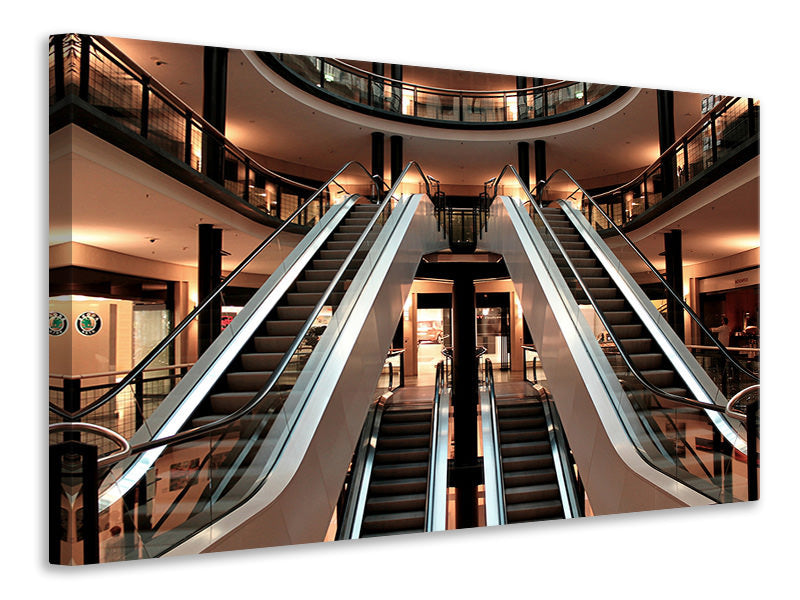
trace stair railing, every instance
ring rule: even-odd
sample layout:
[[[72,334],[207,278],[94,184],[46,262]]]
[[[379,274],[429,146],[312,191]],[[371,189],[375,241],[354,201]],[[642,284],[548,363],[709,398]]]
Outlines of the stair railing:
[[[655,275],[658,281],[690,317],[699,328],[722,353],[728,362],[732,364],[740,371],[758,383],[760,377],[742,365],[729,352],[721,342],[709,331],[700,318],[683,299],[666,281],[649,259],[642,253],[636,245],[609,216],[570,174],[562,169],[557,169],[545,180],[540,182],[539,189],[544,190],[556,174],[564,174],[577,188],[570,196],[574,195],[578,192],[582,193],[583,198],[589,201],[611,225],[614,230],[634,252],[637,256],[647,267],[650,272]],[[536,202],[531,197],[531,205],[538,206]]]
[[[584,294],[585,294],[598,318],[616,347],[627,368],[639,383],[657,397],[663,398],[684,405],[699,409],[712,411],[721,414],[726,414],[726,407],[718,405],[713,402],[704,402],[691,398],[676,395],[665,391],[650,383],[637,367],[604,315],[595,298],[581,276],[543,213],[541,208],[527,188],[513,165],[507,164],[502,169],[500,175],[493,180],[494,192],[492,200],[497,196],[497,187],[504,174],[508,169],[517,179],[529,199],[523,204],[529,205],[542,222],[544,227],[560,255],[564,259]],[[545,183],[550,181],[552,175]]]

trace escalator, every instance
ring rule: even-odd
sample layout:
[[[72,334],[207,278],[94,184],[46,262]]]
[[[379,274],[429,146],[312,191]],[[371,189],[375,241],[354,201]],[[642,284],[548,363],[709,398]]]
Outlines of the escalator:
[[[449,394],[444,382],[444,370],[440,362],[432,400],[422,400],[418,397],[404,398],[413,392],[402,390],[377,401],[365,423],[362,438],[353,461],[354,480],[350,487],[337,539],[351,539],[442,530],[446,520],[448,421],[439,417],[449,414]]]
[[[485,363],[486,384],[481,396],[481,413],[486,522],[491,525],[544,521],[582,516],[575,471],[572,467],[570,451],[553,402],[544,386],[517,383],[498,392],[495,387],[492,363],[488,358]]]
[[[379,204],[363,203],[354,196],[328,211],[207,350],[130,442],[137,454],[115,466],[101,485],[99,500],[101,514],[126,532],[128,559],[318,541],[324,533],[347,466],[422,253],[439,250],[443,245],[429,194],[396,194],[402,176]],[[376,515],[398,502],[408,515],[401,526],[409,530],[419,527],[419,491],[398,500],[376,488],[369,510]],[[391,488],[401,453],[419,456],[423,446],[403,448],[402,434],[377,456],[376,480],[383,478]],[[420,423],[397,423],[395,430],[420,429]],[[425,411],[412,414],[425,428]],[[385,424],[398,417],[390,410]]]
[[[572,207],[576,191],[570,197],[548,180],[537,199],[527,192],[527,201],[494,194],[483,248],[503,255],[552,389],[574,446],[576,460],[593,498],[596,514],[703,504],[743,499],[741,480],[734,477],[733,453],[748,453],[743,428],[731,418],[728,401],[684,345],[580,211]],[[612,491],[621,487],[630,491],[621,497]],[[584,200],[592,198],[575,183]],[[515,170],[509,166],[523,189],[527,190]],[[617,482],[609,486],[609,476]],[[495,187],[505,171],[494,182]]]

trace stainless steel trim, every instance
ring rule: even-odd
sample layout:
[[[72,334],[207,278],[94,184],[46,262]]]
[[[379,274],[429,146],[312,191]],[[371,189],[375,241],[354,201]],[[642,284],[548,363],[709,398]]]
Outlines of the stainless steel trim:
[[[109,439],[114,442],[119,446],[120,450],[113,454],[98,459],[97,464],[98,468],[110,465],[124,458],[130,454],[131,446],[125,438],[113,430],[95,424],[87,423],[72,422],[70,423],[55,423],[49,425],[49,433],[70,432],[84,432],[93,433]]]
[[[499,446],[499,433],[497,421],[497,409],[492,364],[490,360],[486,358],[485,365],[487,382],[480,394],[480,411],[483,457],[485,514],[486,526],[503,525],[507,523],[507,519],[502,464],[502,457]]]
[[[580,513],[577,504],[577,496],[573,481],[573,477],[570,471],[570,466],[566,456],[566,438],[556,411],[550,402],[549,395],[542,386],[537,385],[541,390],[540,395],[544,412],[555,470],[557,477],[560,495],[565,519],[579,517]]]
[[[733,409],[733,407],[741,398],[757,389],[760,389],[760,384],[755,384],[744,389],[735,394],[729,401],[726,406],[725,413],[729,416],[745,423],[747,419],[747,415]]]
[[[358,539],[360,535],[377,444],[382,416],[388,401],[393,394],[389,392],[379,397],[370,413],[371,423],[369,417],[365,423],[364,434],[359,445],[359,451],[353,468],[350,493],[344,514],[341,518],[344,524],[341,535],[341,539]]]
[[[447,507],[447,487],[448,465],[449,432],[450,393],[444,380],[444,371],[442,361],[437,366],[437,372],[433,411],[432,430],[426,505],[425,531],[446,531]]]

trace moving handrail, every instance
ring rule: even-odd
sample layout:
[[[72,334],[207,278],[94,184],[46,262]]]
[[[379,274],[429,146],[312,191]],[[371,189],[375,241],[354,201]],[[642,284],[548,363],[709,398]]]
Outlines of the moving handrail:
[[[709,331],[700,318],[683,299],[666,281],[661,274],[633,242],[613,221],[608,215],[571,175],[563,169],[557,169],[544,181],[540,182],[542,190],[557,174],[561,173],[571,180],[577,188],[570,196],[580,191],[583,195],[602,215],[612,226],[615,231],[627,244],[645,264],[662,285],[687,313],[694,322],[701,330],[723,354],[730,363],[747,376],[758,382],[760,377],[742,365],[731,355],[723,344]],[[536,202],[532,200],[533,204],[541,218]]]
[[[447,440],[449,404],[445,394],[447,385],[443,361],[439,361],[436,366],[431,432],[431,439],[428,470],[428,477],[426,487],[425,532],[442,531],[446,529],[447,509],[447,488],[448,470],[447,457],[448,447]]]
[[[131,454],[131,447],[129,443],[123,436],[112,430],[99,425],[88,423],[56,423],[49,425],[49,433],[74,432],[84,432],[99,435],[111,440],[119,447],[119,451],[101,458],[97,462],[97,467],[100,468],[113,464],[123,459]]]
[[[374,186],[378,180],[385,185],[379,176],[371,174],[359,161],[349,161],[324,183],[303,205],[298,208],[287,218],[211,291],[195,308],[114,387],[88,406],[74,413],[63,410],[51,403],[50,410],[65,419],[76,420],[85,416],[108,402],[118,394],[136,378],[154,359],[166,349],[169,345],[230,283],[237,276],[309,205],[340,175],[346,170],[353,166],[360,168],[372,179]],[[211,431],[210,427],[202,431]]]
[[[152,449],[198,439],[206,434],[220,429],[249,413],[267,397],[297,351],[333,291],[382,214],[393,198],[397,188],[412,166],[419,171],[427,185],[427,178],[419,165],[412,160],[407,165],[390,190],[352,248],[306,320],[299,332],[266,383],[251,400],[235,411],[219,419],[182,432],[138,444],[132,447],[132,454],[136,454]],[[352,164],[362,165],[353,161],[342,168],[340,172]]]
[[[725,408],[712,402],[704,402],[691,398],[676,395],[665,391],[650,383],[639,370],[608,322],[590,290],[586,284],[547,220],[542,213],[541,208],[527,189],[517,171],[512,164],[507,164],[502,170],[499,176],[494,180],[495,196],[498,184],[507,169],[511,170],[522,186],[529,199],[528,201],[542,221],[548,233],[576,279],[582,290],[587,297],[599,319],[619,351],[620,355],[628,369],[645,388],[657,396],[682,404],[696,408],[710,410],[721,413],[725,413]]]
[[[490,507],[496,503],[497,525],[503,525],[507,523],[507,514],[504,489],[503,487],[504,477],[500,444],[500,437],[497,416],[497,406],[492,361],[487,357],[484,361],[485,378],[489,404],[486,416],[489,420],[488,428],[490,434],[491,448],[486,447],[486,440],[484,436],[484,462],[487,458],[487,450],[491,451],[494,459],[491,465],[484,464],[484,470],[493,469],[494,473],[493,479],[496,483],[492,499],[488,494],[490,486],[486,485],[487,495],[485,504],[487,513],[487,525],[489,520]],[[483,421],[484,415],[482,410],[481,417]]]

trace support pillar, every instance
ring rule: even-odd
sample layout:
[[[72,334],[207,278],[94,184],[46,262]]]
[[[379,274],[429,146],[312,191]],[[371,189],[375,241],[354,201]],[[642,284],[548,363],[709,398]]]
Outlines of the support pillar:
[[[381,132],[373,132],[371,135],[371,174],[379,176],[383,181],[384,175],[384,155],[385,135]],[[380,189],[378,195],[381,196]]]
[[[197,227],[199,231],[198,246],[198,297],[201,302],[219,285],[221,278],[222,230],[215,228],[210,224],[201,224]],[[221,301],[218,297],[207,306],[198,316],[198,357],[209,347],[220,331],[221,325]]]
[[[205,47],[203,61],[203,118],[223,134],[225,133],[227,86],[227,68],[228,48]],[[224,184],[224,154],[222,145],[216,140],[209,138],[204,138],[203,153],[203,162],[206,174],[213,180]]]
[[[530,190],[530,146],[528,142],[521,141],[517,143],[518,149],[518,171],[524,183],[527,190]]]
[[[479,401],[478,384],[478,360],[476,356],[475,288],[472,273],[467,269],[459,269],[454,275],[452,300],[453,304],[453,367],[452,388],[454,456],[451,473],[451,481],[456,489],[455,508],[457,529],[478,526],[477,501],[477,487],[481,480],[481,470],[478,457],[477,438],[477,413]]]
[[[682,231],[676,229],[664,234],[666,277],[666,282],[679,296],[683,297],[682,243]],[[667,321],[680,338],[684,341],[684,317],[682,308],[675,298],[667,294]]]
[[[657,90],[657,108],[660,154],[664,153],[675,141],[674,108],[674,95],[672,91],[668,90]],[[662,161],[661,169],[662,175],[662,196],[669,194],[674,188],[674,179],[676,176],[676,166],[674,157],[669,157]]]
[[[392,185],[396,183],[403,169],[403,137],[396,135],[390,137],[390,157],[391,179]]]
[[[534,140],[534,166],[536,182],[536,191],[537,195],[540,193],[539,182],[545,180],[547,177],[546,150],[546,145],[544,140]]]

